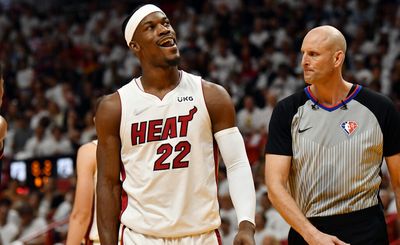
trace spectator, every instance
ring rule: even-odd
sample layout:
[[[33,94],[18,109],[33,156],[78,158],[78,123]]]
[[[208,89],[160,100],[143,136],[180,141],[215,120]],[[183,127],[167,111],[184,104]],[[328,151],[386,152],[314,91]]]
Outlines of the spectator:
[[[28,140],[32,135],[32,131],[29,126],[28,121],[29,121],[27,117],[26,116],[22,114],[17,117],[15,123],[15,131],[12,138],[12,152],[15,153],[21,152],[24,148],[26,143]]]
[[[80,137],[80,144],[84,144],[87,143],[96,138],[96,132],[94,124],[94,115],[92,111],[89,111],[85,114],[84,119],[84,124],[85,124]]]
[[[268,128],[269,124],[272,114],[272,112],[278,100],[276,95],[273,91],[266,89],[264,90],[263,91],[263,95],[265,104],[263,108],[261,108],[260,112],[261,116],[259,117],[263,118],[262,122],[261,123],[261,129],[266,135],[268,132]]]
[[[231,222],[229,218],[221,217],[221,223],[220,230],[222,238],[222,244],[233,244],[235,234],[236,233],[232,231],[232,227]]]
[[[30,137],[26,143],[26,144],[23,151],[21,151],[16,154],[16,158],[21,159],[25,159],[35,157],[40,157],[45,155],[46,148],[45,148],[44,144],[46,141],[48,136],[46,135],[46,131],[49,121],[48,123],[48,118],[44,117],[38,124],[36,128],[35,127],[34,135]]]
[[[5,245],[9,244],[9,243],[15,239],[18,234],[18,226],[14,223],[9,220],[9,213],[11,206],[12,203],[10,199],[4,198],[0,200],[0,242]]]
[[[17,85],[19,90],[29,90],[32,85],[32,84],[34,77],[34,71],[29,65],[28,67],[27,61],[26,59],[22,59],[19,64],[19,68],[17,73],[16,75]]]
[[[260,17],[256,17],[254,21],[254,25],[253,30],[250,34],[249,37],[250,43],[256,46],[257,48],[262,49],[262,48],[264,44],[268,39],[269,35],[268,31],[265,28],[264,23],[264,19]]]
[[[33,207],[27,202],[22,201],[22,202],[17,204],[17,210],[19,215],[21,219],[21,224],[19,234],[17,238],[16,242],[22,242],[27,245],[34,244],[43,244],[45,241],[45,234],[40,235],[36,236],[34,235],[38,234],[45,229],[47,224],[45,219],[36,216]]]
[[[241,132],[245,135],[251,135],[257,132],[261,127],[261,122],[265,119],[261,117],[261,113],[259,108],[255,105],[254,100],[252,96],[245,96],[245,97],[243,101],[244,108],[240,109],[237,115],[238,126]]]
[[[226,39],[220,38],[216,43],[215,51],[213,60],[211,64],[211,75],[212,79],[218,81],[221,85],[226,86],[228,85],[228,78],[231,73],[239,70],[238,61],[231,51],[228,45],[230,43]]]
[[[46,138],[41,145],[41,149],[40,151],[43,156],[50,156],[65,155],[72,154],[73,150],[72,145],[69,139],[63,133],[61,128],[57,126],[53,126],[51,130],[51,135]]]
[[[268,235],[266,232],[266,226],[265,226],[267,221],[265,217],[263,212],[259,212],[257,213],[256,214],[255,220],[256,222],[256,230],[254,235],[256,243],[257,244],[262,244],[264,237]]]

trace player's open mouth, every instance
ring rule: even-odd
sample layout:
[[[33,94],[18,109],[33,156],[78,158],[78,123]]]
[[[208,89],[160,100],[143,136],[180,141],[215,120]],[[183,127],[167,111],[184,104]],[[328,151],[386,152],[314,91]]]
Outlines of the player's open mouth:
[[[171,47],[175,46],[175,41],[174,39],[170,37],[171,38],[168,38],[164,39],[159,42],[158,43],[159,46],[164,47]]]

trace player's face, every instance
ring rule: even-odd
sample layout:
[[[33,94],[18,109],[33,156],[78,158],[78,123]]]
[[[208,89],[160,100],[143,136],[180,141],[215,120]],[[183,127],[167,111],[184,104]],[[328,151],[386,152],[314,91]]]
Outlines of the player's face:
[[[329,42],[324,36],[317,33],[310,33],[304,38],[301,50],[303,55],[301,64],[303,69],[303,73],[305,82],[309,84],[323,83],[328,81],[334,70],[334,62],[333,51],[330,47]]]
[[[139,46],[139,56],[146,62],[151,63],[156,66],[178,66],[180,55],[176,43],[176,34],[170,23],[168,18],[161,12],[155,12],[145,17],[140,23],[135,33],[134,38],[137,42]]]

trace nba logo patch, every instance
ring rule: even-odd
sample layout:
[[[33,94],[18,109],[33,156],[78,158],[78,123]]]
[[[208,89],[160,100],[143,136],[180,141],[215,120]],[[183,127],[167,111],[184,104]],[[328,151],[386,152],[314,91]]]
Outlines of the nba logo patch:
[[[346,121],[341,123],[341,128],[345,131],[348,136],[352,135],[355,131],[358,126],[357,122],[353,121]]]

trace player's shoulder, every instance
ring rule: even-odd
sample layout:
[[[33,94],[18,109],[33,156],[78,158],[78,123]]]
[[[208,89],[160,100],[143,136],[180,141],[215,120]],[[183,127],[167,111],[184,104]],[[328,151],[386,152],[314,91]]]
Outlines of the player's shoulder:
[[[202,79],[201,81],[202,83],[203,92],[205,93],[209,93],[215,95],[219,95],[217,94],[223,95],[227,95],[228,93],[224,87],[218,84]]]
[[[77,160],[78,172],[82,174],[83,172],[87,172],[94,173],[96,168],[96,153],[97,147],[92,141],[84,144],[79,147],[77,154]]]
[[[78,149],[77,155],[81,162],[82,160],[86,162],[87,162],[88,167],[96,164],[96,157],[97,145],[95,144],[91,141],[92,142],[88,142],[80,146]]]
[[[100,102],[100,105],[107,106],[109,106],[115,103],[115,102],[119,102],[120,98],[120,96],[118,92],[116,92],[106,95],[105,94]]]
[[[233,106],[233,103],[231,97],[227,91],[223,86],[204,80],[202,80],[202,87],[204,99],[209,111],[211,107],[215,107],[219,109],[227,108]]]
[[[96,145],[93,141],[89,141],[91,142],[88,142],[84,144],[83,144],[79,147],[78,152],[89,152],[96,151],[97,145],[97,143]]]
[[[114,115],[116,113],[120,113],[121,107],[121,102],[120,97],[118,92],[114,92],[114,93],[107,95],[103,96],[103,97],[99,103],[98,106],[96,113],[96,120],[97,120],[99,116],[106,116],[106,117]]]

